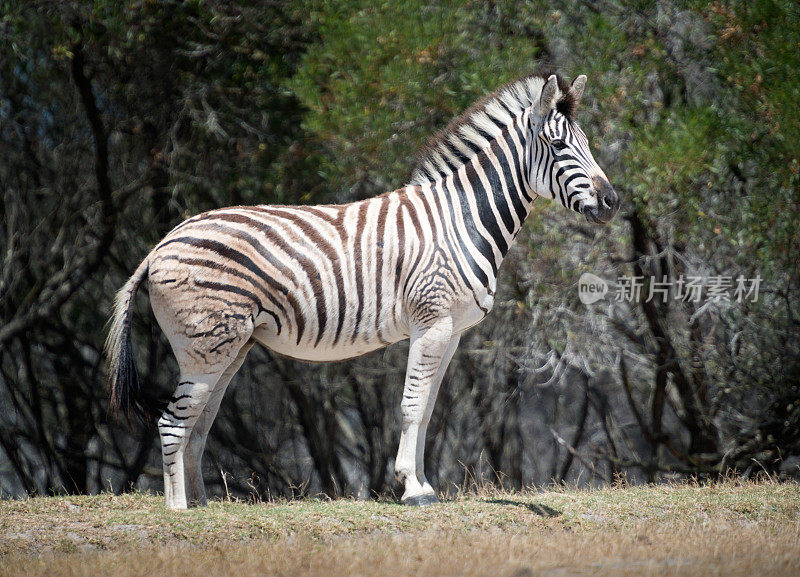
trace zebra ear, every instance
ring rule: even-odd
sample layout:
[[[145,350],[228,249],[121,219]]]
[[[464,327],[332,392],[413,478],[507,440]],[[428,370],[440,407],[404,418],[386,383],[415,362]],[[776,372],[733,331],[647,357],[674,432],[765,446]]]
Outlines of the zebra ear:
[[[575,78],[571,84],[569,91],[573,98],[575,103],[575,108],[579,105],[584,91],[587,79],[586,75],[580,75]]]
[[[558,93],[557,79],[555,75],[551,75],[548,79],[541,91],[540,99],[538,107],[539,116],[546,116],[553,108],[555,106]]]

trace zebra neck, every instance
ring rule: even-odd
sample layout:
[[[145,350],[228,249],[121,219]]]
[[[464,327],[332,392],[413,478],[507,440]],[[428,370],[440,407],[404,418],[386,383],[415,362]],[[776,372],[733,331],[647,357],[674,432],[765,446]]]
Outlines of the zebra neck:
[[[508,154],[508,148],[501,145],[493,142],[491,146],[445,178],[420,187],[435,200],[446,220],[450,221],[450,228],[469,269],[478,283],[494,292],[499,267],[530,212],[533,199],[528,193],[524,167],[521,161],[517,161],[523,154]]]
[[[474,200],[474,206],[477,210],[477,216],[504,257],[530,212],[533,199],[529,192],[522,151],[508,150],[508,143],[499,143],[495,140],[490,147],[483,151],[457,171],[453,179],[454,184],[463,198]]]

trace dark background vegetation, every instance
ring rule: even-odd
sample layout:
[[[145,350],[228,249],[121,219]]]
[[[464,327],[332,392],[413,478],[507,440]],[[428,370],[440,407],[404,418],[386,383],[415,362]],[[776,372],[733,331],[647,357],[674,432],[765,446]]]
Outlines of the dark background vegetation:
[[[593,226],[559,206],[541,200],[504,266],[494,312],[465,336],[442,388],[428,436],[428,472],[441,489],[498,478],[509,488],[560,481],[599,485],[623,474],[630,481],[653,481],[687,475],[751,474],[792,475],[800,461],[800,158],[800,15],[794,0],[660,1],[564,1],[318,2],[126,1],[0,1],[0,489],[3,495],[162,488],[155,431],[108,415],[101,349],[113,295],[161,236],[190,214],[232,204],[341,202],[368,197],[404,185],[423,141],[480,96],[546,63],[570,77],[585,73],[590,78],[579,118],[598,159],[623,199],[620,214],[607,228]],[[395,489],[391,472],[399,433],[399,407],[407,343],[348,362],[325,365],[298,364],[256,347],[228,392],[205,453],[206,479],[212,493],[259,496],[327,493],[366,496]],[[587,307],[578,300],[577,280],[584,271],[614,282],[619,276],[761,276],[758,302],[604,301]],[[178,371],[144,296],[139,298],[134,324],[136,354],[143,384],[154,397],[169,397]]]

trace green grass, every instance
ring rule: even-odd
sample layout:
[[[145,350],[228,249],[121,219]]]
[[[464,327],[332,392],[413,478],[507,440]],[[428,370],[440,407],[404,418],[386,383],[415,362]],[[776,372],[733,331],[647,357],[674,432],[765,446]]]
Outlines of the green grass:
[[[208,507],[181,511],[166,510],[160,496],[141,494],[53,497],[0,501],[0,575],[45,574],[70,566],[73,574],[113,573],[118,577],[131,568],[181,573],[186,568],[220,567],[233,560],[244,573],[323,574],[341,572],[366,574],[400,564],[409,573],[438,573],[445,566],[453,574],[481,574],[493,567],[529,567],[557,565],[614,568],[615,574],[626,574],[617,565],[636,568],[639,561],[661,569],[686,562],[686,567],[726,567],[729,575],[758,563],[766,574],[797,574],[800,569],[800,486],[792,483],[725,483],[702,486],[683,484],[579,490],[566,488],[545,492],[505,492],[489,487],[428,508],[414,509],[387,501],[324,500],[309,499],[251,504],[231,501],[212,501]]]

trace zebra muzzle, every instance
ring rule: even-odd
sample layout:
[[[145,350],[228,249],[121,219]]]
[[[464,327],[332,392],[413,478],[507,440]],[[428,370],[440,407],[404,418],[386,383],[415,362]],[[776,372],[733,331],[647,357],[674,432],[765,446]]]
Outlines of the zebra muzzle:
[[[581,211],[589,222],[600,224],[604,224],[610,221],[618,210],[620,202],[619,196],[607,180],[600,178],[594,178],[594,183],[597,196],[597,204],[591,205],[584,205]]]

